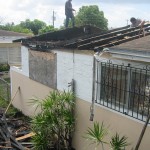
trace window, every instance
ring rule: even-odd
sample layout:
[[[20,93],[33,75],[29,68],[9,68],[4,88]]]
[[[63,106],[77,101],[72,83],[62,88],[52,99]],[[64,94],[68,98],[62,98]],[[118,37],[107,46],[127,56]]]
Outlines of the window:
[[[97,60],[96,64],[97,68],[96,72],[96,83],[95,81],[96,87],[96,103],[107,107],[117,111],[133,117],[140,120],[145,121],[146,117],[149,113],[150,93],[150,71],[146,69],[136,68],[128,66],[118,65],[110,63],[98,62]]]

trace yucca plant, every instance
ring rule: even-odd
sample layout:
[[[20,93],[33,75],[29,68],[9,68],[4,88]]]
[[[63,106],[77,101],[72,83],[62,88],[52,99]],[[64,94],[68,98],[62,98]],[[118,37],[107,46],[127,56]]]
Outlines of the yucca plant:
[[[125,150],[125,147],[129,145],[129,143],[127,141],[127,137],[125,136],[120,137],[118,133],[117,133],[111,138],[110,145],[111,143],[111,148],[114,150]]]
[[[103,150],[104,150],[104,144],[109,144],[105,141],[104,140],[104,139],[108,133],[108,128],[105,127],[103,121],[101,125],[97,122],[94,122],[94,128],[92,129],[93,128],[88,128],[87,132],[86,130],[86,135],[87,136],[83,137],[91,141],[91,144],[96,144],[96,148],[100,143],[101,145]]]
[[[75,102],[74,103],[75,98],[72,92],[65,92],[65,91],[61,93],[57,91],[52,91],[45,99],[41,100],[36,99],[32,99],[32,103],[37,104],[37,108],[40,107],[41,111],[38,115],[33,118],[32,123],[32,127],[33,131],[37,134],[33,137],[33,141],[35,145],[35,149],[42,149],[40,150],[48,149],[46,150],[52,149],[56,149],[54,150],[61,149],[71,149],[72,147],[72,134],[74,130],[75,122],[74,112]]]

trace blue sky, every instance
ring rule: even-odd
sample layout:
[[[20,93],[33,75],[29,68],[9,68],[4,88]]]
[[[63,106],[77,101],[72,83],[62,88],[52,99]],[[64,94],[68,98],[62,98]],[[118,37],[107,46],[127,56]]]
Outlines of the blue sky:
[[[55,27],[58,27],[62,25],[65,18],[64,12],[64,8],[65,0],[58,0],[60,1],[52,0],[9,0],[3,1],[5,0],[0,0],[0,20],[3,24],[9,22],[13,22],[16,24],[29,18],[29,19],[33,20],[34,19],[39,19],[45,22],[50,25],[52,25],[52,17],[53,9],[55,12],[56,19],[55,23]],[[74,9],[75,7],[77,13],[80,7],[84,6],[93,5],[98,5],[100,10],[103,11],[105,16],[108,20],[109,27],[119,27],[127,25],[127,23],[130,24],[128,20],[132,17],[134,17],[142,19],[148,21],[150,21],[150,0],[97,0],[85,0],[81,2],[81,0],[72,0],[72,4]]]

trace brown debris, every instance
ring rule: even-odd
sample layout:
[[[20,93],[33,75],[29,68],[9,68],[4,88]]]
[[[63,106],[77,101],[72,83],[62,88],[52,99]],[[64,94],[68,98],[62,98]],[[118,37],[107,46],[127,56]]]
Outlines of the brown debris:
[[[28,150],[33,147],[33,145],[30,141],[30,138],[35,135],[31,132],[28,124],[19,118],[15,119],[13,118],[6,118],[4,112],[2,117],[1,115],[0,118],[0,149],[5,150]]]

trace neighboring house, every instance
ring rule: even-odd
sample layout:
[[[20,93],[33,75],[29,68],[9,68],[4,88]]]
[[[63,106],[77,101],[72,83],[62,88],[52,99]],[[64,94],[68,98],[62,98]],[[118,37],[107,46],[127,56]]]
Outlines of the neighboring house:
[[[11,67],[11,82],[12,98],[20,86],[20,91],[14,98],[13,105],[19,109],[25,114],[32,117],[34,114],[35,107],[30,105],[29,104],[31,98],[36,97],[43,99],[51,91],[55,89],[62,91],[70,89],[69,84],[73,79],[76,82],[74,87],[76,96],[76,128],[73,141],[74,147],[78,150],[91,150],[93,149],[83,137],[87,128],[92,126],[94,122],[90,121],[90,117],[94,112],[94,121],[103,122],[111,128],[112,134],[117,132],[121,135],[126,135],[131,144],[129,149],[135,146],[150,110],[150,72],[149,68],[150,60],[150,25],[145,25],[145,38],[138,28],[129,28],[127,27],[115,29],[104,33],[96,28],[90,26],[63,30],[45,34],[26,39],[25,40],[21,39],[22,45],[21,51],[22,63],[21,68]],[[149,139],[150,131],[150,127],[148,126],[140,147],[140,150],[148,150],[150,146]],[[96,102],[94,108],[92,102]],[[93,107],[94,111],[90,110]]]
[[[21,38],[25,38],[30,35],[21,33],[13,32],[12,31],[0,30],[0,63],[7,63],[11,65],[20,65],[21,63],[21,44],[19,43],[13,43],[13,40],[16,40]]]

